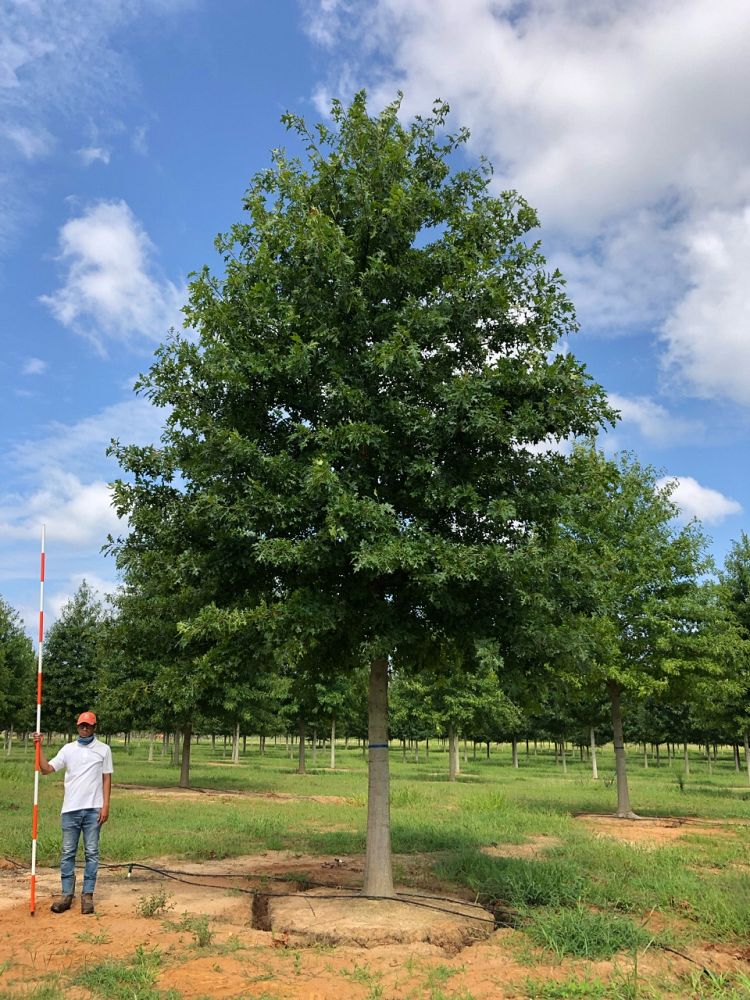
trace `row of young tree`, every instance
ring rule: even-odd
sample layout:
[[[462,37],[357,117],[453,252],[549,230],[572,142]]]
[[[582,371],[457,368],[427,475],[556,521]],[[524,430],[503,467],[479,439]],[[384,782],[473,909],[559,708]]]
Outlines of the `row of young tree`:
[[[697,525],[678,528],[669,489],[632,457],[610,462],[590,442],[561,455],[549,442],[592,440],[615,417],[602,390],[563,344],[577,329],[561,275],[549,270],[532,233],[536,214],[516,192],[494,192],[489,164],[467,167],[461,157],[468,133],[446,131],[446,105],[404,126],[397,101],[372,117],[361,93],[346,107],[334,101],[329,122],[311,129],[293,114],[283,118],[301,157],[276,149],[270,167],[254,177],[244,200],[245,218],[216,240],[222,273],[204,268],[192,277],[185,317],[189,335],[172,334],[136,387],[166,413],[166,429],[158,446],[112,445],[124,475],[114,486],[115,507],[128,523],[127,535],[110,543],[122,576],[98,693],[102,714],[131,711],[134,723],[164,712],[182,732],[186,749],[199,718],[265,711],[282,679],[303,723],[322,699],[349,696],[364,670],[368,693],[368,822],[364,893],[392,896],[388,750],[388,685],[420,684],[448,705],[486,684],[495,685],[498,709],[530,719],[543,708],[561,721],[578,712],[587,725],[599,725],[602,698],[609,699],[618,778],[618,814],[629,815],[621,702],[666,696],[674,704],[695,704],[702,685],[729,740],[745,729],[745,633],[738,626],[747,594],[730,607],[726,589],[711,582],[705,541]],[[418,698],[408,716],[413,727],[424,711]]]
[[[542,688],[518,686],[512,676],[489,665],[468,672],[456,669],[427,677],[422,673],[398,672],[390,679],[389,736],[427,760],[431,740],[444,739],[448,745],[449,777],[454,781],[459,771],[459,741],[485,744],[510,743],[513,766],[519,766],[518,741],[551,740],[564,767],[567,742],[585,747],[597,777],[596,744],[611,741],[613,729],[602,686],[581,686],[548,669]],[[82,705],[98,708],[104,733],[149,733],[177,731],[175,760],[181,767],[181,784],[189,784],[189,739],[184,753],[185,717],[175,714],[173,697],[156,670],[132,659],[134,639],[121,619],[118,605],[106,609],[85,581],[49,631],[45,648],[44,723],[49,731],[73,734],[75,718]],[[367,731],[366,673],[361,668],[349,676],[341,674],[303,689],[290,671],[246,678],[243,689],[213,688],[209,697],[193,705],[189,729],[194,733],[232,738],[232,760],[238,760],[240,737],[259,735],[262,748],[267,736],[297,736],[298,770],[304,774],[306,738],[316,749],[322,736],[329,735],[330,767],[335,767],[336,736],[363,740]],[[682,744],[687,767],[687,744],[704,744],[709,767],[717,744],[738,746],[744,741],[749,775],[746,665],[741,655],[724,657],[725,642],[708,671],[686,683],[684,671],[672,672],[644,698],[642,685],[628,688],[624,731],[627,742],[640,744],[654,747],[658,766],[660,746]],[[0,601],[0,705],[7,749],[14,733],[28,732],[33,723],[33,683],[37,663],[18,615]],[[698,600],[717,601],[720,611],[714,624],[730,632],[740,651],[747,629],[748,583],[750,579],[750,540],[743,534],[729,555],[719,585],[703,581]]]

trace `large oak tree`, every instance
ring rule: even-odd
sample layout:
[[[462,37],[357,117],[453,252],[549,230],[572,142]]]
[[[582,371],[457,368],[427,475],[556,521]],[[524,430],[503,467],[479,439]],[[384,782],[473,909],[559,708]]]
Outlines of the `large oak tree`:
[[[554,349],[577,325],[559,273],[551,273],[530,233],[538,223],[534,212],[516,192],[494,192],[490,167],[462,167],[466,132],[446,132],[447,107],[438,103],[430,116],[401,124],[398,101],[372,117],[361,93],[347,106],[334,102],[330,122],[310,129],[295,115],[283,120],[307,150],[304,163],[277,149],[268,168],[253,178],[244,202],[245,217],[215,242],[224,266],[218,275],[205,268],[192,279],[186,318],[196,335],[167,342],[139,388],[170,413],[160,449],[118,448],[127,477],[116,488],[118,507],[139,528],[159,518],[168,490],[179,490],[182,520],[193,525],[184,570],[217,579],[215,599],[181,627],[185,639],[233,643],[241,635],[249,645],[313,673],[316,665],[369,663],[369,805],[365,894],[392,896],[387,736],[387,683],[390,664],[428,666],[453,657],[467,668],[478,661],[476,643],[499,635],[515,594],[558,511],[565,480],[565,459],[533,447],[548,438],[590,434],[610,415],[601,391],[571,354]]]

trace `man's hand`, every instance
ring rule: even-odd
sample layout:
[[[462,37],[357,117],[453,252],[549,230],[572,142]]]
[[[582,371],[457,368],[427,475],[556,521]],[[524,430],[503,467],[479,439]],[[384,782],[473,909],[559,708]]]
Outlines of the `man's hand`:
[[[101,809],[99,813],[98,820],[99,826],[106,822],[108,818],[109,812],[107,807]]]
[[[32,736],[35,746],[35,750],[38,754],[39,762],[39,769],[42,774],[54,773],[54,768],[50,767],[47,761],[42,747],[43,743],[43,733],[34,732]]]

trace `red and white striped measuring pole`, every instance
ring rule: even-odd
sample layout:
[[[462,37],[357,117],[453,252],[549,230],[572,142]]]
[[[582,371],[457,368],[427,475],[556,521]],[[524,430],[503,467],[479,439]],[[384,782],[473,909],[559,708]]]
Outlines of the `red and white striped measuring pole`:
[[[38,638],[36,725],[36,732],[41,734],[41,715],[42,693],[43,660],[44,612],[45,549],[45,528],[43,524],[41,536],[40,589],[39,631]],[[30,915],[35,915],[36,891],[36,863],[38,820],[38,805],[41,744],[39,740],[35,744],[35,767],[32,824],[32,844],[30,898]]]

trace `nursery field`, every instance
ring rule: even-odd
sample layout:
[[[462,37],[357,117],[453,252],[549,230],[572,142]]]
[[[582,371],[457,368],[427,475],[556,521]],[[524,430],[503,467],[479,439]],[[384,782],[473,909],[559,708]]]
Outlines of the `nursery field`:
[[[191,789],[179,790],[177,769],[158,751],[149,763],[147,741],[113,742],[115,768],[110,819],[101,837],[102,860],[94,916],[49,913],[49,899],[58,887],[60,775],[41,779],[37,914],[28,913],[32,751],[17,743],[0,764],[0,879],[0,996],[124,998],[353,998],[357,1000],[488,1000],[498,998],[750,997],[750,789],[727,749],[710,767],[696,747],[685,775],[682,759],[644,762],[634,747],[629,761],[632,802],[642,821],[615,821],[614,761],[610,746],[600,751],[598,781],[576,753],[564,773],[547,746],[520,756],[520,767],[512,768],[509,746],[469,752],[456,783],[448,782],[448,754],[436,747],[415,753],[391,749],[391,810],[395,876],[401,900],[389,904],[353,937],[341,937],[323,918],[323,901],[346,912],[362,878],[366,809],[366,762],[360,749],[338,746],[335,772],[328,769],[328,750],[307,753],[308,773],[301,776],[283,744],[267,741],[265,756],[253,741],[235,765],[206,739],[192,747]],[[302,926],[269,928],[266,904],[280,894],[309,913]],[[410,929],[429,908],[433,932],[416,940]],[[471,910],[477,933],[456,932],[452,919]]]

